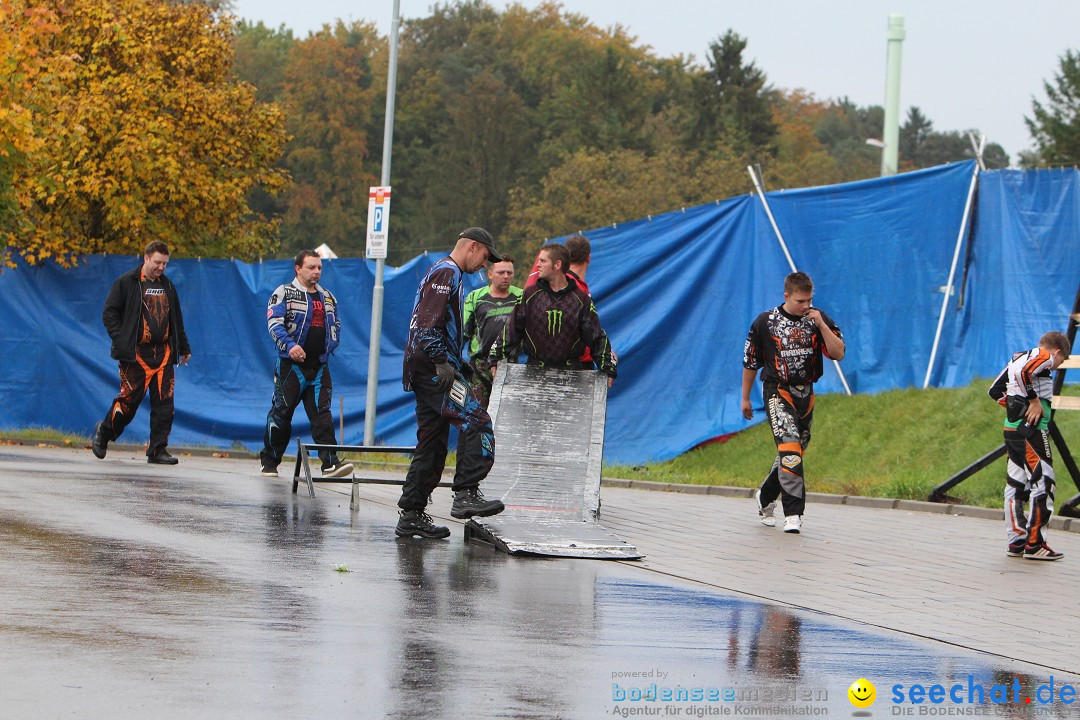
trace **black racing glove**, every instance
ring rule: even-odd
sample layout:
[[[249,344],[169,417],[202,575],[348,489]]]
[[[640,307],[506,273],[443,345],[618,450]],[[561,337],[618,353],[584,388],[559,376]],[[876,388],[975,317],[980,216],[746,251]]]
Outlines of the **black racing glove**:
[[[435,380],[435,384],[437,389],[442,392],[448,391],[451,387],[455,378],[455,372],[453,367],[449,362],[444,362],[436,365],[437,376]]]

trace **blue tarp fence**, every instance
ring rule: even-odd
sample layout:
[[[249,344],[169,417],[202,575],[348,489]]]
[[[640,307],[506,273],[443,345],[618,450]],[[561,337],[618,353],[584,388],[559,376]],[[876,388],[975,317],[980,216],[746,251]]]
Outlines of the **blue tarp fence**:
[[[619,378],[609,396],[605,460],[610,463],[636,463],[671,458],[706,440],[748,427],[739,410],[742,345],[755,314],[782,301],[782,279],[790,270],[758,198],[745,196],[587,232],[594,250],[588,282],[619,357]],[[842,367],[853,393],[871,393],[923,384],[974,167],[968,161],[885,178],[825,187],[768,193],[769,203],[796,265],[815,279],[815,304],[835,318],[849,346]],[[1031,348],[1044,331],[1065,328],[1080,280],[1080,173],[1062,170],[980,172],[970,229],[965,233],[930,384],[953,388],[996,373],[1014,351]],[[69,270],[50,262],[0,272],[0,317],[4,318],[4,339],[0,346],[0,428],[46,426],[89,435],[118,389],[118,376],[100,314],[111,282],[141,261],[134,257],[87,256]],[[194,357],[176,372],[176,417],[170,444],[259,448],[271,399],[275,353],[265,326],[265,302],[275,286],[292,279],[292,261],[244,262],[177,258],[166,271],[178,289]],[[325,260],[322,284],[338,295],[343,341],[331,363],[336,398],[344,398],[345,443],[362,443],[374,262],[358,259]],[[424,254],[399,268],[386,268],[376,435],[378,444],[410,445],[416,442],[412,396],[401,389],[401,357],[416,285],[437,256]],[[146,441],[148,405],[124,434],[124,441]],[[844,391],[831,365],[817,391]],[[293,432],[310,434],[303,410],[298,408]],[[469,279],[473,288],[486,281],[479,272]]]

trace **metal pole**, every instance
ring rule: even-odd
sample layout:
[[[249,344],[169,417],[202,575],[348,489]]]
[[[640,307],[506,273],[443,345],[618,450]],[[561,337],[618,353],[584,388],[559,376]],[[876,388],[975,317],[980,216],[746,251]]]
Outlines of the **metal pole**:
[[[747,168],[760,200],[769,220],[775,235],[779,242],[792,272],[796,272],[797,269],[775,220],[765,194],[763,184],[752,166],[747,166]],[[833,363],[847,395],[852,395],[852,393],[841,368],[838,361],[834,359]]]
[[[929,361],[923,385],[924,389],[928,387],[938,348],[948,303],[952,293],[953,282],[961,246],[966,233],[979,171],[979,167],[976,162],[970,184],[961,225],[955,246],[947,284],[944,290],[944,296],[940,312]]]
[[[364,429],[364,445],[374,445],[381,339],[384,286],[383,281],[385,260],[379,257],[376,261],[375,277],[372,298],[372,312],[370,330],[369,359]],[[381,185],[388,187],[390,178],[391,158],[395,101],[400,7],[400,0],[394,0],[390,40],[390,49],[382,162]]]
[[[975,137],[973,132],[969,131],[967,134],[975,154],[975,158],[980,170],[983,171],[987,170],[984,160],[983,155],[986,139],[986,135],[982,133],[980,140],[976,141]]]
[[[757,174],[752,166],[747,166],[747,169],[769,220],[775,235],[778,240],[792,272],[796,272],[797,269],[779,229],[766,199],[763,185]]]
[[[902,44],[905,36],[903,15],[893,14],[889,16],[887,35],[887,77],[883,137],[884,147],[882,152],[881,177],[897,174],[898,168],[901,56]]]

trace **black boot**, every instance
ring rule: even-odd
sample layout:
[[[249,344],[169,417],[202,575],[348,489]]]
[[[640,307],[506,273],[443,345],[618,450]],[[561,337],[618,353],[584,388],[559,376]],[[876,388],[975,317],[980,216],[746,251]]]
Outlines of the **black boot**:
[[[506,508],[500,500],[485,500],[478,488],[471,488],[466,490],[456,491],[452,507],[451,514],[454,518],[464,519],[476,516],[491,516],[502,512]]]
[[[92,452],[97,458],[102,459],[106,456],[109,440],[106,438],[102,428],[103,422],[98,422],[95,426],[95,431],[92,443]]]
[[[154,454],[147,456],[147,462],[151,464],[174,465],[178,464],[178,459],[170,454],[164,449],[163,449]]]
[[[406,537],[417,536],[427,538],[446,538],[452,533],[448,527],[435,525],[431,517],[421,510],[402,510],[394,533],[399,537]]]

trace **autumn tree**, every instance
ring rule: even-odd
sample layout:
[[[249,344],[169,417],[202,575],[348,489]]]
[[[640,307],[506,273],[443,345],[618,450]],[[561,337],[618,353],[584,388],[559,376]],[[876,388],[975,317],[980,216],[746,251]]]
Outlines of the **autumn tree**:
[[[748,41],[729,31],[711,44],[702,63],[689,56],[659,57],[620,27],[603,29],[552,1],[529,8],[514,3],[499,11],[483,0],[466,0],[436,5],[427,16],[405,20],[401,31],[391,181],[395,191],[389,261],[402,262],[421,252],[448,250],[459,229],[480,224],[497,235],[501,247],[527,254],[541,239],[745,193],[750,189],[746,164],[760,164],[769,188],[803,187],[878,176],[881,151],[865,142],[882,136],[883,111],[879,106],[861,107],[847,100],[818,100],[806,92],[769,88],[764,71],[745,58]],[[283,161],[296,185],[274,201],[253,196],[252,203],[269,216],[281,215],[285,249],[328,241],[339,251],[359,253],[368,189],[380,170],[386,62],[385,41],[369,29],[337,24],[304,41],[295,40],[287,30],[241,24],[237,29],[237,74],[288,109],[291,139]],[[921,134],[915,144],[929,140],[926,158],[939,138]]]
[[[60,30],[54,14],[44,7],[30,8],[18,0],[0,0],[0,65],[6,72],[0,83],[0,238],[9,246],[31,229],[28,220],[20,211],[20,195],[16,190],[16,178],[22,183],[47,183],[50,179],[41,175],[29,178],[29,158],[43,149],[46,143],[45,136],[35,131],[35,115],[50,110],[58,104],[57,82],[52,79],[70,75],[76,61],[71,55],[49,52],[48,47]],[[0,260],[8,261],[9,247],[0,251]]]
[[[775,92],[773,104],[773,122],[776,128],[776,134],[772,141],[773,152],[769,154],[756,154],[769,187],[807,187],[835,183],[847,179],[837,160],[817,135],[816,129],[831,114],[832,102],[818,100],[812,95],[800,90]]]
[[[0,90],[0,108],[24,107],[28,112],[26,149],[12,170],[17,222],[4,226],[4,239],[32,263],[51,257],[67,263],[77,254],[97,252],[132,253],[152,237],[167,241],[176,254],[258,256],[274,243],[274,224],[252,217],[245,199],[255,186],[275,190],[283,185],[287,176],[274,167],[285,141],[284,118],[277,107],[256,102],[253,88],[230,79],[232,23],[205,4],[176,5],[158,0],[70,0],[62,4],[37,4],[29,0],[3,0],[5,31],[35,28],[38,50]]]
[[[1045,104],[1033,99],[1032,104],[1032,117],[1025,117],[1025,122],[1036,144],[1037,156],[1026,157],[1025,162],[1030,165],[1042,163],[1053,164],[1075,164],[1080,161],[1080,52],[1069,50],[1059,60],[1059,71],[1055,74],[1054,83],[1044,82],[1044,90],[1048,99]]]
[[[282,160],[295,184],[280,198],[283,206],[282,247],[290,253],[326,242],[342,255],[363,253],[369,187],[379,184],[379,157],[372,157],[373,144],[379,145],[381,156],[382,112],[385,101],[386,45],[371,23],[338,21],[292,44],[280,100],[288,112],[287,129],[291,137]]]
[[[533,193],[516,188],[511,198],[509,232],[527,253],[535,252],[546,239],[604,225],[629,221],[739,194],[746,191],[746,157],[730,153],[713,153],[706,156],[672,150],[651,154],[636,150],[618,150],[607,152],[585,149],[569,155],[542,180],[540,192]]]

